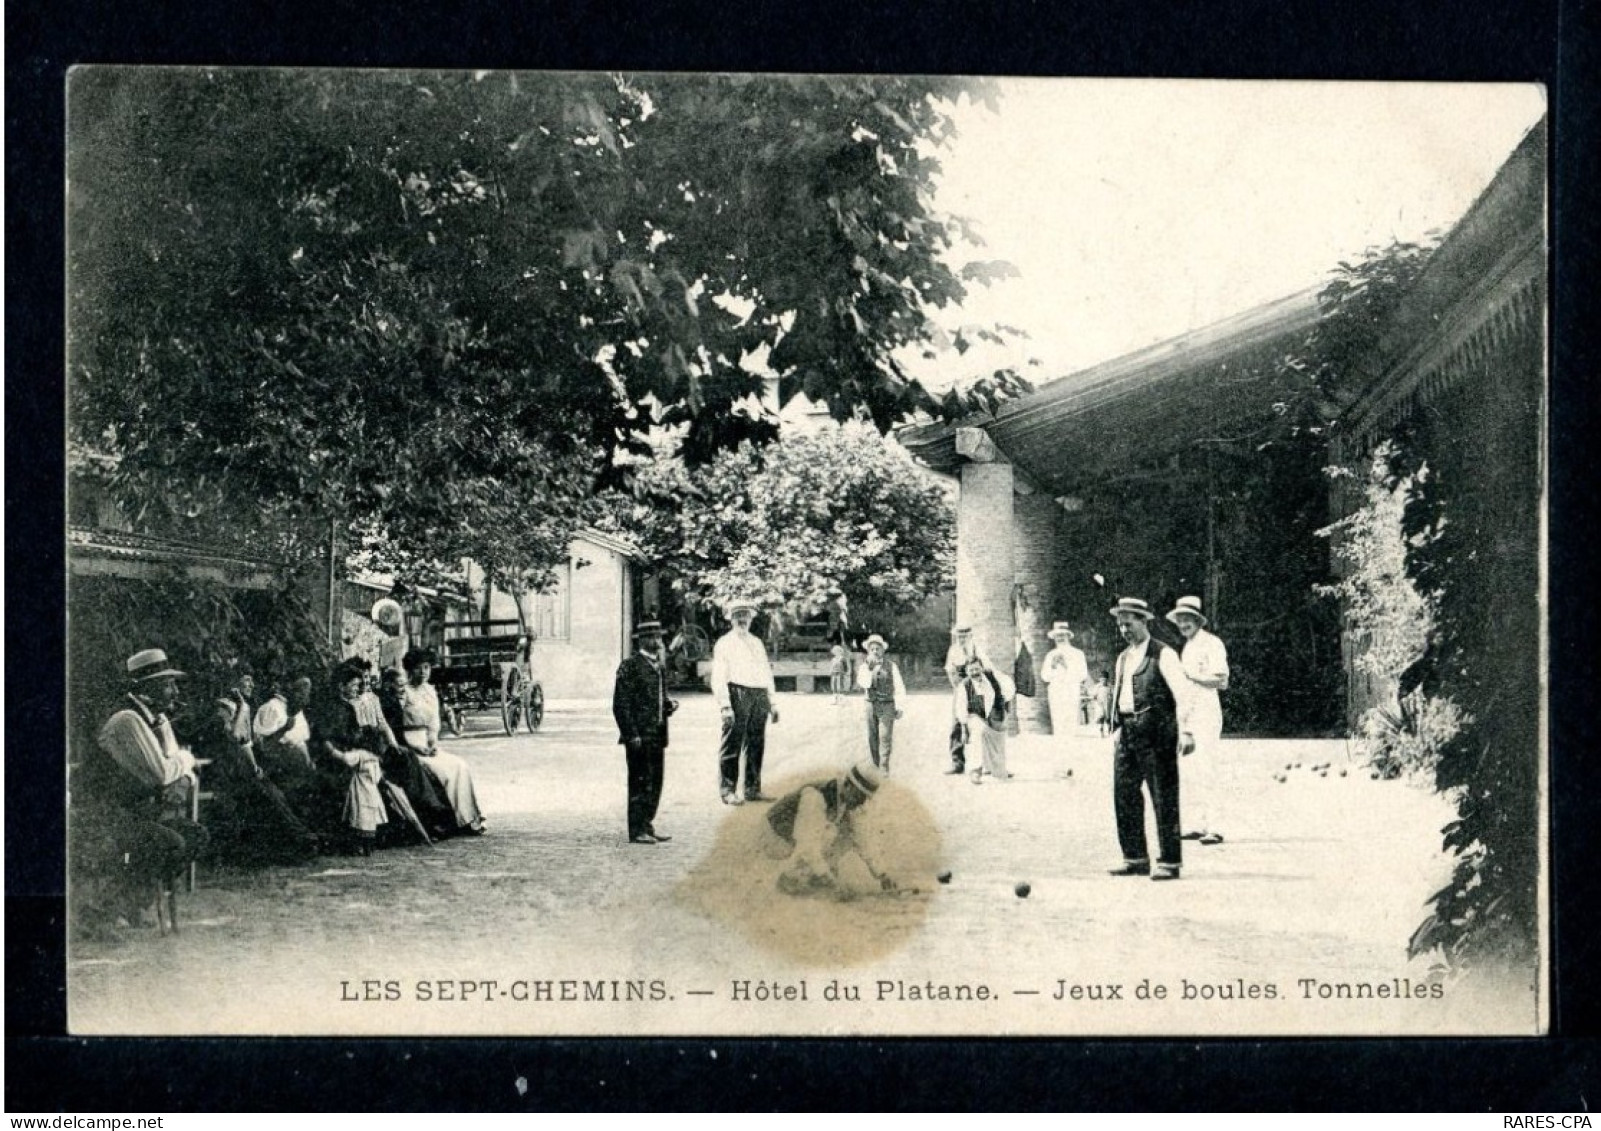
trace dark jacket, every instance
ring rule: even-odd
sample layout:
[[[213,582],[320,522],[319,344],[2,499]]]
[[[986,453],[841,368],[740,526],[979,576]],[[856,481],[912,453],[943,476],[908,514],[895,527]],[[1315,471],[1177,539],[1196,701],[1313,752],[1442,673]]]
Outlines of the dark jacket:
[[[613,700],[613,715],[619,729],[619,742],[625,744],[632,739],[640,739],[666,747],[668,743],[668,721],[672,708],[667,696],[664,667],[654,664],[641,654],[635,653],[622,662],[617,671]]]

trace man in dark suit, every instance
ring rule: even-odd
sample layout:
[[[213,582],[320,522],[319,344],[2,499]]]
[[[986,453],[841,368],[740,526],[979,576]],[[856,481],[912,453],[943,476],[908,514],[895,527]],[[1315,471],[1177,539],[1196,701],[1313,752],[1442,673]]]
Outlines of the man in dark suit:
[[[655,621],[645,621],[634,630],[636,652],[619,665],[614,688],[613,711],[619,730],[619,741],[625,748],[628,773],[628,830],[630,843],[645,845],[668,841],[672,838],[656,831],[653,824],[663,787],[665,750],[668,744],[668,720],[678,705],[666,695],[665,664],[662,627]]]

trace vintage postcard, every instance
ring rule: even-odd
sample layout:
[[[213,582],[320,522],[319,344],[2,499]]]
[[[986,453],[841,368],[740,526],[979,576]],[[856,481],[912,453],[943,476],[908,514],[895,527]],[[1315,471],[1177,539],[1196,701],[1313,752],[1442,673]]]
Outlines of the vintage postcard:
[[[1549,1027],[1545,566],[1547,135],[1545,90],[1533,85],[152,68],[78,67],[68,77],[69,1030],[80,1035],[934,1036],[1532,1035]]]

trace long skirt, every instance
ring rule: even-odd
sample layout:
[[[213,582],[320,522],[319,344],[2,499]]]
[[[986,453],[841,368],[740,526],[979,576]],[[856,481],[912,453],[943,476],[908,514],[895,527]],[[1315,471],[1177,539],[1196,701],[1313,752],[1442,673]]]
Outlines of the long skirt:
[[[379,786],[383,776],[381,766],[376,758],[368,758],[353,764],[345,797],[342,816],[348,826],[359,833],[374,834],[379,825],[387,823],[388,817]]]
[[[436,749],[435,753],[428,755],[419,754],[418,759],[422,766],[434,779],[453,812],[457,828],[476,828],[483,824],[482,813],[476,798],[471,772],[467,762],[458,755]]]

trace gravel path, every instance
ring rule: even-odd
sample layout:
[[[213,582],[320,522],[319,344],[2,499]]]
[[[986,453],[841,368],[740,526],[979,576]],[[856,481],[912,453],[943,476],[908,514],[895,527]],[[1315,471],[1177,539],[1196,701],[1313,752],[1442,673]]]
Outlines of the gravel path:
[[[624,839],[624,764],[604,703],[554,703],[539,734],[505,738],[485,714],[451,748],[470,761],[492,831],[487,837],[249,872],[211,870],[181,903],[178,936],[130,931],[113,943],[73,942],[69,959],[69,1024],[74,1033],[673,1034],[863,1033],[1096,1034],[1533,1032],[1532,991],[1430,996],[1427,964],[1406,961],[1406,942],[1448,869],[1437,848],[1448,807],[1425,788],[1371,780],[1338,742],[1229,741],[1220,749],[1225,844],[1187,847],[1184,880],[1170,885],[1107,876],[1119,859],[1111,815],[1109,741],[1095,737],[1011,739],[1012,782],[975,785],[945,769],[946,697],[917,695],[899,729],[893,779],[876,801],[868,833],[909,894],[842,903],[777,895],[771,865],[754,850],[764,807],[727,808],[717,801],[716,714],[709,696],[686,696],[675,726],[658,826],[672,843],[632,847]],[[781,724],[769,730],[768,792],[866,756],[860,702],[780,695]]]

